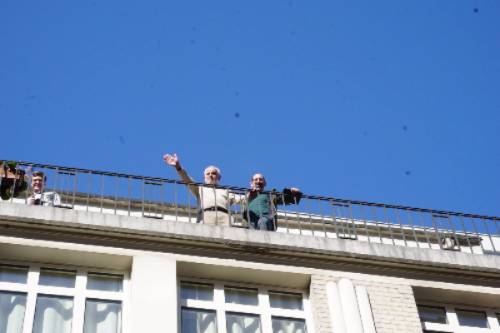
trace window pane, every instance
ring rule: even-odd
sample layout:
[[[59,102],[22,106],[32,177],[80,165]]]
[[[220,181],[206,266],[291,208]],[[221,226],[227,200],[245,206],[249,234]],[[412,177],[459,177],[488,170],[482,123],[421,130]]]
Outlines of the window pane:
[[[0,268],[0,281],[4,282],[21,283],[26,283],[27,279],[28,267],[17,266],[5,265],[1,265]]]
[[[486,313],[482,312],[471,311],[465,310],[458,310],[457,308],[456,312],[460,326],[467,326],[483,328],[488,328],[488,325]]]
[[[84,333],[121,333],[121,303],[117,302],[100,300],[86,299],[85,314]]]
[[[284,318],[274,317],[272,319],[273,333],[306,333],[306,328],[304,320]]]
[[[303,310],[302,299],[302,295],[298,294],[281,293],[275,292],[269,292],[271,307],[276,308],[288,309],[297,310]]]
[[[226,325],[227,333],[261,333],[261,329],[260,318],[258,315],[248,315],[232,313],[226,313]]]
[[[70,333],[71,329],[73,310],[73,299],[68,297],[51,296],[45,295],[40,295],[37,299],[33,329],[32,333]]]
[[[418,310],[421,322],[425,322],[436,323],[446,324],[447,322],[445,309],[441,307],[436,307],[424,306],[418,305]]]
[[[61,287],[74,288],[75,285],[76,271],[58,270],[54,269],[42,268],[40,272],[40,276],[39,283],[41,285],[54,286]]]
[[[225,303],[233,303],[247,305],[258,305],[258,291],[255,289],[250,289],[238,288],[227,287],[225,290]]]
[[[122,286],[123,276],[119,275],[108,274],[94,273],[89,273],[87,281],[87,289],[96,290],[108,291],[117,292],[122,292]]]
[[[202,300],[209,301],[213,300],[213,285],[204,284],[186,283],[181,283],[181,298],[184,299]]]
[[[215,311],[210,311],[193,309],[183,308],[181,314],[181,333],[217,333],[216,318]]]
[[[19,293],[5,292],[1,291],[0,294],[0,333],[21,333],[23,326],[24,316],[26,305],[26,294]]]

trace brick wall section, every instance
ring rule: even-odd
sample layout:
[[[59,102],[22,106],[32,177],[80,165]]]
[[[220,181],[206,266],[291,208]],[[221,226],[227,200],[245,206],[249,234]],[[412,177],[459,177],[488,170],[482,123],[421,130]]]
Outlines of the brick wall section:
[[[310,293],[310,297],[311,309],[315,326],[316,333],[332,333],[331,321],[330,320],[328,300],[326,288],[326,283],[332,280],[327,277],[319,275],[312,275],[311,278]]]
[[[385,283],[374,281],[352,279],[354,286],[363,286],[367,288],[373,313],[377,333],[422,333],[422,329],[420,323],[412,289],[409,285],[389,283]],[[332,333],[326,290],[326,283],[330,281],[336,281],[340,278],[336,278],[320,275],[313,275],[311,281],[310,297],[313,314],[313,318],[315,322],[316,333]]]

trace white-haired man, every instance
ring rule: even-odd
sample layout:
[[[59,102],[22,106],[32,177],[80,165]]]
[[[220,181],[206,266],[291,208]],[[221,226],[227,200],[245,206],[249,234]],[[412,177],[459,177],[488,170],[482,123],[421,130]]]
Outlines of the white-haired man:
[[[204,224],[230,226],[230,218],[229,209],[232,204],[240,202],[241,198],[225,189],[214,188],[219,184],[221,177],[220,169],[212,165],[205,168],[204,173],[204,180],[205,184],[213,186],[206,186],[188,185],[190,191],[196,198],[200,207],[199,221],[203,221]],[[188,183],[194,183],[194,181],[181,166],[178,156],[175,154],[166,154],[162,157],[166,164],[175,168],[182,181]]]

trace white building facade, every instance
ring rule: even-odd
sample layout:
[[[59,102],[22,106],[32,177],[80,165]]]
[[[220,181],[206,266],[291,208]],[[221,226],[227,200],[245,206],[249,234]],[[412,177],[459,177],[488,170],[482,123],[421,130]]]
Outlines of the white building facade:
[[[308,222],[299,213],[280,223],[283,232],[258,231],[239,227],[212,226],[195,223],[178,207],[166,209],[170,212],[154,219],[142,208],[140,216],[120,213],[120,207],[89,201],[79,208],[74,199],[70,208],[29,206],[20,200],[0,201],[0,333],[153,333],[319,333],[460,332],[500,333],[500,258],[494,251],[475,253],[472,246],[480,247],[484,234],[467,238],[469,245],[464,252],[442,244],[426,248],[418,244],[431,231],[400,225],[400,237],[393,236],[393,242],[369,241],[371,230],[386,231],[387,225],[377,225],[370,230],[370,222],[360,219],[355,222],[357,237],[324,237],[316,233],[323,228],[305,227],[303,232],[292,232],[292,224]],[[406,233],[415,235],[415,246],[400,244]],[[493,219],[489,235],[492,240],[499,235],[493,233],[497,221]],[[463,234],[457,233],[450,239],[463,244]]]

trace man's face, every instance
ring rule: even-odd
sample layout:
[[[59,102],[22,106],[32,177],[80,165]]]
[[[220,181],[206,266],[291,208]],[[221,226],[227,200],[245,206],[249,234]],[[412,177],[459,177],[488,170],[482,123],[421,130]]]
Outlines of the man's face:
[[[32,188],[35,193],[39,193],[43,192],[44,182],[43,177],[39,176],[35,176],[33,177],[32,178]]]
[[[215,185],[217,185],[220,179],[220,176],[216,168],[209,168],[205,170],[204,179],[206,184]]]
[[[262,191],[266,185],[266,181],[263,175],[261,174],[255,174],[252,178],[250,185],[253,190]]]

